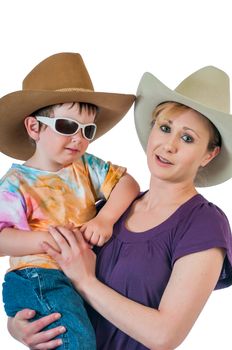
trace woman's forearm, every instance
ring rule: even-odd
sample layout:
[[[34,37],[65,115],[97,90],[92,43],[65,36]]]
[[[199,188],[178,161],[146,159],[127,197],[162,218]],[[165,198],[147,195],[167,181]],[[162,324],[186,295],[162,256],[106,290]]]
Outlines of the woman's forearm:
[[[91,283],[86,288],[82,289],[78,286],[80,292],[85,300],[99,313],[118,328],[150,349],[154,349],[158,350],[165,349],[174,349],[169,342],[167,331],[168,331],[167,323],[164,315],[159,311],[135,302],[126,298],[105,285],[95,278],[93,278]]]

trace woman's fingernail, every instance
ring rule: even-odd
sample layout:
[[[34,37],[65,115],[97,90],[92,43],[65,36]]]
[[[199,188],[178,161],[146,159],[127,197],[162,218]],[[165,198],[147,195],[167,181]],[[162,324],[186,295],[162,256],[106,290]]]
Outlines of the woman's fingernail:
[[[29,311],[28,312],[28,316],[30,317],[34,316],[35,312],[31,310]]]

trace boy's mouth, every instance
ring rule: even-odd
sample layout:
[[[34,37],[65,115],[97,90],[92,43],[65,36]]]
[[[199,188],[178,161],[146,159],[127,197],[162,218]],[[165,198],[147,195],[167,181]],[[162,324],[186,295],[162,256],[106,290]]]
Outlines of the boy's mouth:
[[[78,153],[81,151],[79,149],[66,147],[65,149],[73,153]]]

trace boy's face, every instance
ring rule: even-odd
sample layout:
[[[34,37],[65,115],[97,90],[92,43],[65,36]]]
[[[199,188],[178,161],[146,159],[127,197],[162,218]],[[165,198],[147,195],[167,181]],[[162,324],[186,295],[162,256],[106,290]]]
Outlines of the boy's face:
[[[51,127],[47,126],[45,127],[42,123],[42,127],[39,135],[39,139],[36,143],[36,155],[43,159],[43,166],[46,170],[53,171],[57,171],[65,166],[70,164],[75,161],[82,156],[85,152],[90,142],[83,136],[81,128],[75,135],[71,136],[60,135],[54,131]],[[63,117],[72,119],[81,123],[82,124],[86,124],[93,123],[96,115],[96,113],[83,107],[80,113],[79,103],[66,103],[59,106],[54,107],[54,115],[50,117]]]

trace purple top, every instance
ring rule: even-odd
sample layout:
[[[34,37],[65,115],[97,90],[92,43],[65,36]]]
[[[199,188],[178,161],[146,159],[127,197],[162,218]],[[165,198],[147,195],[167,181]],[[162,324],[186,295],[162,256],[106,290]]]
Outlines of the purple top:
[[[216,206],[198,194],[178,208],[166,221],[154,228],[141,233],[135,233],[128,230],[125,226],[125,222],[129,209],[123,215],[115,225],[113,235],[110,241],[101,248],[97,260],[97,276],[104,283],[128,298],[145,305],[157,309],[171,274],[175,261],[183,256],[215,247],[225,248],[227,254],[225,258],[220,278],[215,289],[227,287],[232,284],[232,242],[231,233],[228,221],[224,213]],[[122,332],[96,312],[92,311],[90,315],[96,332],[98,350],[142,350],[148,349]]]

